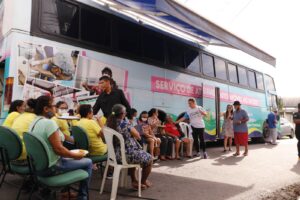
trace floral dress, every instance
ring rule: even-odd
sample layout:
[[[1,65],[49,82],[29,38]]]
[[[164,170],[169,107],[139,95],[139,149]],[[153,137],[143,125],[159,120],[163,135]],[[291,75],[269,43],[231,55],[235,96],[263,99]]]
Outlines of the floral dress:
[[[232,116],[230,116],[224,119],[224,126],[223,124],[224,130],[224,135],[228,137],[234,137],[233,124]]]
[[[125,151],[126,159],[129,164],[139,164],[143,167],[144,167],[148,166],[151,162],[152,158],[150,154],[142,150],[142,148],[139,144],[131,134],[131,132],[132,126],[127,121],[123,120],[119,122],[118,123],[117,131],[123,136],[125,145]],[[117,159],[120,164],[121,162],[121,156],[120,145],[115,143],[116,159]]]

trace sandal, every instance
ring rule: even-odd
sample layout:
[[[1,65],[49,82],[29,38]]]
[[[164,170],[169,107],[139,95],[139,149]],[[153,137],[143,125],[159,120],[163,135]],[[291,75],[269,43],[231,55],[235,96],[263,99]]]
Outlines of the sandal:
[[[248,156],[248,152],[246,152],[242,154],[245,156]]]
[[[136,190],[138,190],[138,183],[132,183],[132,188]],[[143,190],[147,189],[147,186],[145,184],[141,184],[141,190]]]
[[[152,186],[152,183],[149,181],[147,179],[144,185],[148,188]],[[142,185],[143,185],[143,184],[142,183]]]
[[[224,149],[223,152],[224,153],[228,150]]]
[[[234,156],[239,156],[240,154],[239,153],[235,153],[235,154],[232,155]]]

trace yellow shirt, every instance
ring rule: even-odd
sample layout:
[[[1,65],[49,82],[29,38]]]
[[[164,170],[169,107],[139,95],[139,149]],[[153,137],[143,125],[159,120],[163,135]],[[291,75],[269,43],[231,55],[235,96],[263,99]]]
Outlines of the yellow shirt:
[[[23,139],[23,135],[24,133],[29,131],[29,127],[36,117],[37,116],[33,113],[26,112],[21,114],[14,120],[14,121],[11,128],[16,131],[16,132],[20,137],[22,141],[23,148],[21,156],[17,159],[20,160],[26,160],[27,154]]]
[[[62,133],[68,136],[70,136],[71,135],[69,130],[69,126],[67,120],[59,119],[58,120],[58,116],[55,116],[51,118],[54,122],[55,121],[59,128]]]
[[[69,120],[71,124],[71,126],[77,126],[79,120]],[[81,118],[80,117],[80,115],[78,114],[74,116]]]
[[[10,115],[9,113],[3,124],[1,125],[9,128],[11,128],[14,121],[20,114],[19,112],[13,111],[15,112],[11,112]]]
[[[89,149],[90,155],[104,155],[107,151],[107,146],[98,135],[101,129],[101,128],[97,122],[91,119],[83,118],[81,119],[80,119],[77,125],[85,130],[88,136],[89,142]]]

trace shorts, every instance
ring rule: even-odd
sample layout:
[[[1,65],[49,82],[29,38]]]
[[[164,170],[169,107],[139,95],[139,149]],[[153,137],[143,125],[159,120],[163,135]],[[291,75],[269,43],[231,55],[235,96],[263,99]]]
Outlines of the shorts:
[[[240,145],[244,146],[248,144],[248,132],[234,132],[234,141],[236,145]]]

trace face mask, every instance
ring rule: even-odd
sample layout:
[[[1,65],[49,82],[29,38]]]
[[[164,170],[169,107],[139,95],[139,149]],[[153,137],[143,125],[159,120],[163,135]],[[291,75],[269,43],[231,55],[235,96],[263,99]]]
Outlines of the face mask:
[[[54,116],[54,113],[50,111],[46,113],[46,117],[50,119]]]
[[[146,118],[142,118],[142,121],[145,122],[149,119]]]
[[[68,113],[68,110],[66,109],[58,109],[58,113],[61,115],[64,115]]]

